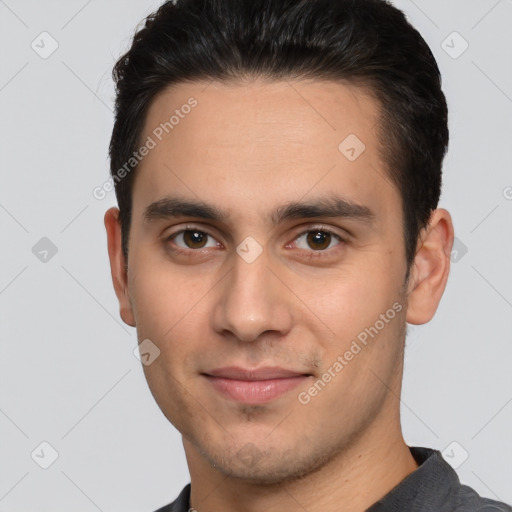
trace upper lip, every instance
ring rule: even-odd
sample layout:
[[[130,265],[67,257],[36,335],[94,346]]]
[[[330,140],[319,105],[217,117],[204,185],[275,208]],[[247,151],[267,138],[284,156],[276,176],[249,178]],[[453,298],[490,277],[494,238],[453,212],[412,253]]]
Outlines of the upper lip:
[[[289,378],[308,375],[310,374],[290,370],[279,367],[263,367],[255,369],[246,369],[239,367],[232,366],[215,369],[204,373],[209,376],[226,378],[230,379],[254,381],[282,378]]]

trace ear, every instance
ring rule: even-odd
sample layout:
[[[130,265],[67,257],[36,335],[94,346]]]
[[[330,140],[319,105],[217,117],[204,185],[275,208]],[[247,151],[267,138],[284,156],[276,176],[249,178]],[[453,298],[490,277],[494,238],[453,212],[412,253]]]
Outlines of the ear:
[[[424,324],[431,320],[437,309],[446,285],[450,268],[450,259],[454,236],[453,224],[449,212],[443,209],[436,209],[432,213],[427,226],[421,231],[417,251],[411,269],[408,286],[408,303],[406,321],[411,324]]]
[[[126,261],[122,251],[121,236],[121,228],[119,220],[119,208],[112,207],[105,213],[104,222],[107,234],[108,250],[113,284],[120,306],[120,315],[123,321],[130,326],[135,327],[135,321],[131,303],[128,291]]]

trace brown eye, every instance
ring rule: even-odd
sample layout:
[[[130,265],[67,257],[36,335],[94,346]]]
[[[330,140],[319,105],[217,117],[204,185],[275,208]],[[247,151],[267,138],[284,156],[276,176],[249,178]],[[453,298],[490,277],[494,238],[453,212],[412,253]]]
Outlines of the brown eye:
[[[169,245],[171,249],[177,252],[183,252],[187,251],[192,252],[195,250],[218,247],[218,242],[209,234],[203,231],[193,228],[189,228],[177,232],[168,237],[166,241]]]
[[[307,234],[307,242],[312,249],[318,250],[326,249],[329,245],[331,240],[331,234],[323,231],[312,231]]]
[[[312,252],[327,252],[326,249],[328,249],[343,242],[343,239],[339,236],[327,230],[313,229],[315,230],[310,230],[303,233],[297,238],[295,243],[296,247]]]
[[[183,236],[183,239],[188,248],[194,249],[203,248],[206,243],[208,235],[199,231],[193,230],[187,230],[182,232]]]

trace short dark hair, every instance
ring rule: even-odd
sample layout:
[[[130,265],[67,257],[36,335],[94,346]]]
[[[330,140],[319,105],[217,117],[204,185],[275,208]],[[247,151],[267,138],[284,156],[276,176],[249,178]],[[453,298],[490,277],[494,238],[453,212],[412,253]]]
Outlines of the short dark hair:
[[[120,214],[123,253],[127,259],[132,203],[132,187],[135,169],[120,179],[117,173],[137,149],[149,105],[156,95],[170,85],[187,81],[230,81],[258,77],[274,80],[297,79],[324,79],[359,84],[367,89],[378,101],[381,110],[378,124],[382,158],[387,167],[387,174],[401,194],[404,217],[405,252],[408,269],[414,258],[419,233],[427,224],[431,213],[437,206],[441,190],[442,163],[448,146],[448,113],[439,70],[430,48],[415,28],[410,25],[402,12],[384,0],[176,0],[165,2],[158,10],[147,17],[144,26],[134,34],[132,46],[116,63],[112,74],[116,86],[115,121],[109,148],[111,167]]]

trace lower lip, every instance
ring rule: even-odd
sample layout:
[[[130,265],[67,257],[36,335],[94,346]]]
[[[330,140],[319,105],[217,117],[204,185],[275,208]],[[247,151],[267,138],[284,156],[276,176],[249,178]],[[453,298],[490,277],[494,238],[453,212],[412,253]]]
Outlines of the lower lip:
[[[234,400],[248,404],[260,404],[268,402],[293,389],[306,380],[309,376],[299,376],[291,378],[284,378],[254,381],[238,380],[210,376],[206,376],[214,388],[223,395]]]

